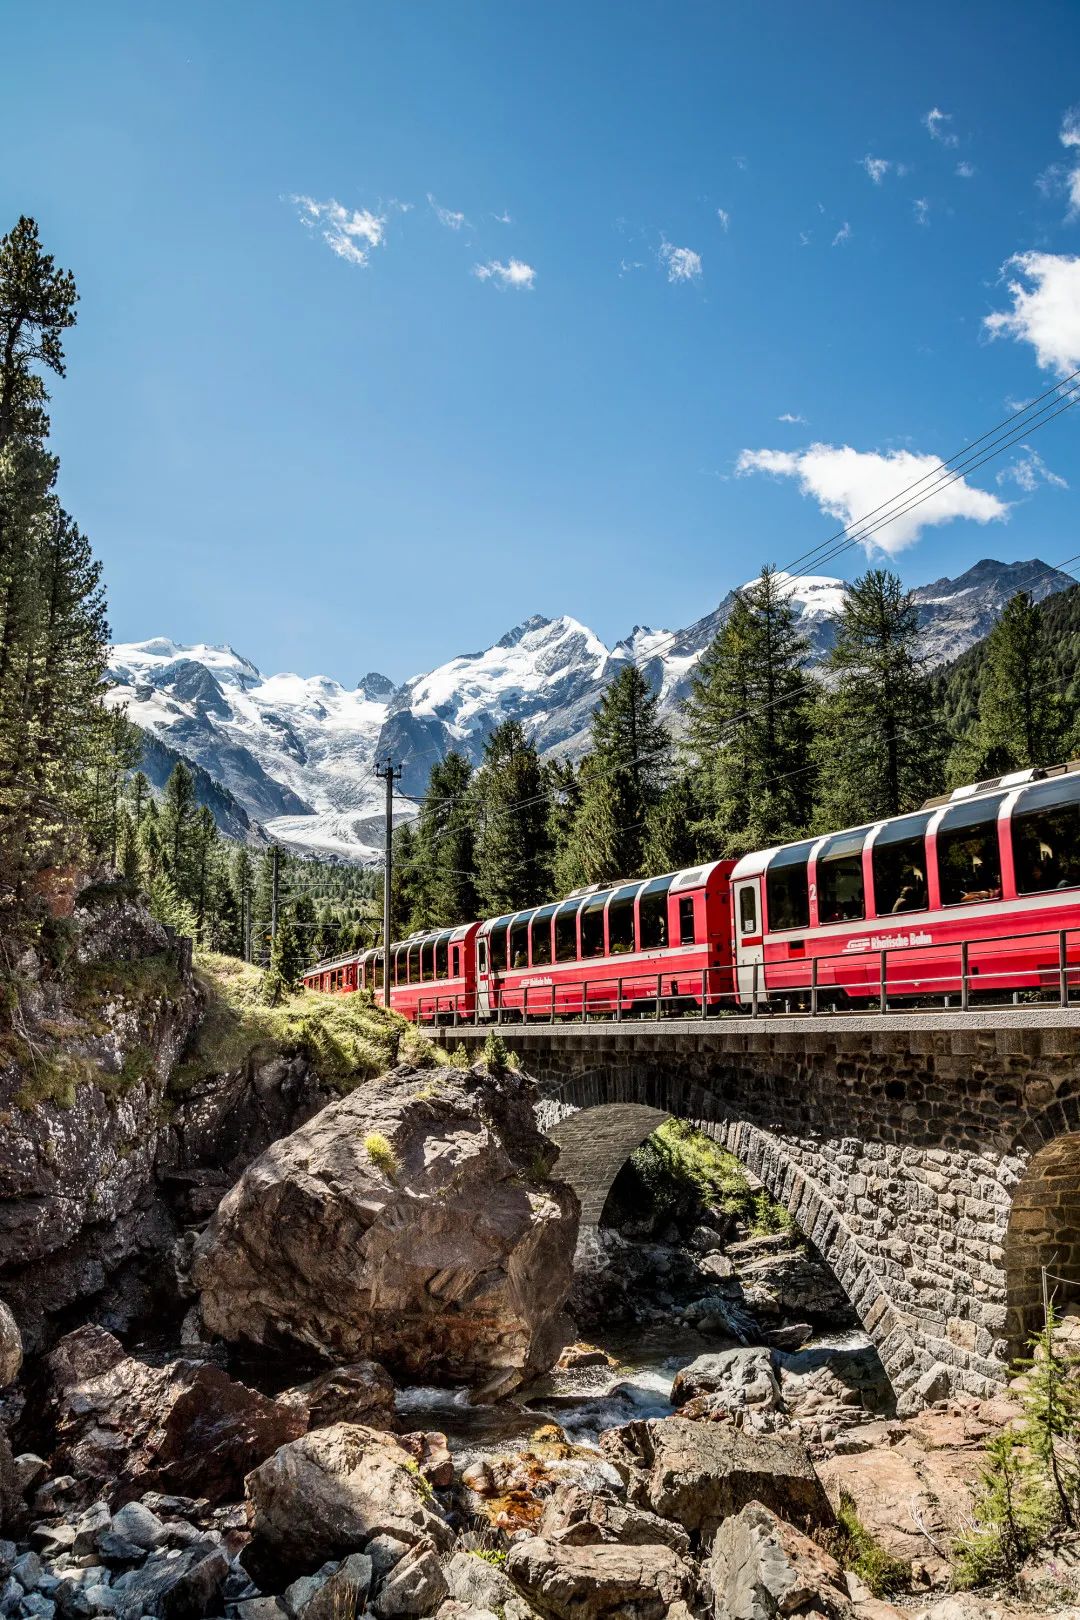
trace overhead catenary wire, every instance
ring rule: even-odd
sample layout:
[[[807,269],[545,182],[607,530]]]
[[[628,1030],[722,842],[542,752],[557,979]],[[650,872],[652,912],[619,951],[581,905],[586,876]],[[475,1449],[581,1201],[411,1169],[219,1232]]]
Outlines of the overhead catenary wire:
[[[771,708],[781,707],[812,691],[819,683],[815,676],[807,674],[799,681],[799,692],[788,691],[765,703],[753,705],[731,717],[713,740],[715,746],[720,747],[749,719]],[[564,790],[553,785],[530,797],[500,807],[489,813],[496,817],[502,817],[557,797]],[[600,774],[615,775],[662,756],[668,751],[666,747],[641,754]],[[1056,565],[1049,565],[1032,578],[1038,579],[1069,571],[1068,564],[1080,561],[1080,553],[1076,553]],[[434,801],[432,809],[464,802],[467,797],[467,792]],[[818,767],[809,765],[797,771],[759,783],[758,788],[797,775],[805,774]],[[445,827],[430,834],[432,842],[436,843],[460,829]],[[932,725],[940,723],[940,718],[936,718],[911,732],[927,729]],[[616,832],[631,830],[627,828],[615,828]]]
[[[930,499],[966,473],[992,460],[1056,417],[1080,404],[1080,367],[1031,402],[1028,406],[1006,418],[956,454],[881,504],[778,571],[789,576],[793,567],[835,541],[840,542],[825,555],[817,558],[814,566],[820,566]],[[654,660],[663,644],[674,645],[685,632],[668,632],[650,647],[643,662]],[[544,793],[502,808],[501,813],[529,807],[543,798],[550,798],[561,790],[548,788]],[[411,795],[403,795],[434,810],[445,804],[460,802],[467,796],[467,791],[432,801],[418,801]],[[950,474],[913,500],[904,499],[931,478],[944,471]],[[986,448],[971,465],[952,466],[981,443]],[[653,756],[647,755],[628,762],[618,769],[629,769]],[[641,667],[639,659],[623,659],[624,667]],[[1041,408],[1032,419],[1029,414],[1037,404]],[[868,522],[876,513],[884,513],[873,523]],[[1048,399],[1057,409],[1041,404]],[[1017,430],[1016,424],[1021,418],[1024,425]],[[1010,423],[1007,434],[999,432]],[[1057,405],[1062,397],[1068,402]],[[1066,571],[1064,563],[1057,571]]]

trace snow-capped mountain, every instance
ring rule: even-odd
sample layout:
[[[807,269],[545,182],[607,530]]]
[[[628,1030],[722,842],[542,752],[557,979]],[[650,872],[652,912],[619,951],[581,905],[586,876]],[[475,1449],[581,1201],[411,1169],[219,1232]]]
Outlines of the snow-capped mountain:
[[[546,753],[575,756],[585,749],[592,711],[607,684],[629,660],[638,664],[660,695],[662,712],[675,725],[695,666],[730,612],[732,592],[715,609],[684,630],[670,632],[639,626],[612,648],[572,617],[530,617],[484,651],[462,655],[397,687],[386,676],[371,672],[351,691],[325,676],[265,675],[230,647],[182,646],[163,638],[114,646],[110,663],[114,703],[127,705],[129,716],[162,744],[201,766],[271,837],[302,849],[363,860],[380,857],[382,789],[373,772],[374,761],[389,754],[403,765],[403,794],[422,795],[432,765],[454,747],[479,764],[487,735],[502,719],[519,718]],[[986,560],[955,580],[942,579],[915,591],[928,662],[953,659],[986,634],[1010,596],[1024,588],[1039,599],[1072,585],[1072,578],[1036,561],[1008,564]],[[836,578],[781,576],[816,665],[831,646],[847,586]]]

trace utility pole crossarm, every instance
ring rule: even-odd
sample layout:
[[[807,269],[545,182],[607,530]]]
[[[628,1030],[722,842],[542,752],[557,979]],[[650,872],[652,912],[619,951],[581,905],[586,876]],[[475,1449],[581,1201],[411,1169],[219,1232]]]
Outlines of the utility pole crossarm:
[[[388,1009],[391,1004],[391,960],[390,956],[391,932],[392,845],[393,825],[393,802],[394,784],[401,779],[402,767],[393,765],[392,759],[388,756],[384,762],[375,764],[375,775],[385,782],[384,900],[383,915],[383,1002]]]

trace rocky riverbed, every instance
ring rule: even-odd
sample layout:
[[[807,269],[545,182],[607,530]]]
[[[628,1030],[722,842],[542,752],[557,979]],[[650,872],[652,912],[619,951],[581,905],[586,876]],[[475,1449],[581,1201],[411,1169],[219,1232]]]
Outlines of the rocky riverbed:
[[[11,1070],[3,1074],[13,1126],[0,1157],[0,1328],[0,1620],[342,1620],[428,1616],[448,1620],[750,1620],[795,1614],[838,1620],[963,1620],[1053,1613],[1067,1620],[1080,1552],[1066,1535],[1027,1562],[1009,1599],[953,1592],[956,1541],[970,1528],[986,1441],[1016,1419],[1013,1402],[949,1401],[898,1422],[885,1374],[830,1274],[794,1232],[747,1216],[737,1199],[609,1229],[575,1276],[577,1204],[534,1120],[526,1076],[446,1065],[413,1045],[412,1060],[335,1095],[297,1051],[250,1051],[239,1068],[170,1095],[167,1076],[201,1008],[200,987],[175,980],[165,953],[136,1001],[105,976],[114,1004],[85,1037],[88,1058],[127,1080],[83,1095],[28,1097]],[[118,932],[133,956],[164,943],[128,914]],[[42,1014],[57,1028],[64,1003],[43,989]],[[149,1041],[136,1073],[129,1050]]]

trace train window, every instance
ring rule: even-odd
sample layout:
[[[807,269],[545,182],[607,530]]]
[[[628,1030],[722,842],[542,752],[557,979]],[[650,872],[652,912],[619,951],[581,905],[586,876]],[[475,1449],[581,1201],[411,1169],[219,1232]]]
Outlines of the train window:
[[[394,948],[394,984],[403,984],[407,983],[408,955],[406,947],[401,946]]]
[[[691,945],[695,942],[695,913],[694,900],[692,895],[679,899],[679,916],[680,944],[684,946]]]
[[[938,827],[936,843],[941,902],[945,906],[1001,899],[1001,875],[997,815],[1004,795],[958,805],[946,811]]]
[[[487,940],[482,938],[477,941],[477,966],[479,975],[486,975],[487,971]]]
[[[448,957],[450,933],[445,933],[436,941],[435,950],[435,979],[446,979],[449,975]]]
[[[1012,838],[1017,892],[1022,894],[1037,893],[1080,886],[1080,777],[1072,776],[1037,784],[1023,792],[1012,811]]]
[[[773,856],[766,871],[766,899],[769,931],[779,931],[809,927],[809,896],[807,875],[808,861],[812,843],[806,842],[781,849]]]
[[[527,915],[514,921],[510,929],[510,966],[515,970],[528,968],[528,937],[530,917]]]
[[[608,907],[609,951],[611,955],[632,953],[635,949],[634,926],[634,902],[640,885],[635,885],[617,891],[611,896]]]
[[[584,902],[581,909],[581,955],[583,959],[602,956],[605,950],[604,937],[604,913],[608,896],[606,892],[589,897]]]
[[[492,927],[489,937],[489,944],[491,959],[491,971],[496,972],[505,971],[508,965],[507,950],[507,932],[509,921],[509,917],[503,917],[496,920]]]
[[[381,989],[383,984],[383,966],[382,953],[380,952],[375,955],[373,964],[374,974],[374,989]]]
[[[418,983],[420,978],[420,947],[418,943],[410,946],[408,952],[408,964],[407,979],[409,983]]]
[[[548,906],[536,912],[533,917],[530,930],[531,948],[531,962],[534,967],[550,965],[552,958],[552,920],[556,907]]]
[[[818,854],[816,865],[818,920],[823,924],[863,919],[865,915],[865,901],[862,853],[867,827],[831,837]]]
[[[557,911],[555,921],[555,961],[560,962],[574,961],[577,957],[577,915],[579,907],[579,901],[572,901],[565,904]]]
[[[642,890],[639,905],[639,950],[664,948],[669,943],[667,926],[668,896],[672,881],[670,877],[651,880]]]
[[[420,979],[422,983],[431,982],[434,977],[434,946],[431,940],[421,941],[420,950]]]
[[[757,915],[756,890],[753,885],[747,885],[740,890],[739,903],[740,930],[743,935],[751,935],[757,932]]]
[[[461,976],[461,947],[458,945],[454,945],[451,950],[452,964],[452,975],[455,979]]]
[[[875,838],[871,853],[875,906],[877,917],[926,909],[929,903],[925,834],[931,817],[924,814],[894,820],[884,825]]]

